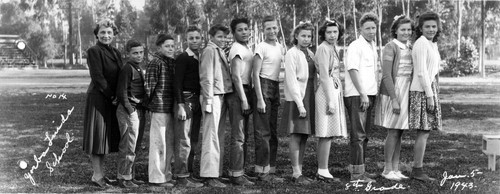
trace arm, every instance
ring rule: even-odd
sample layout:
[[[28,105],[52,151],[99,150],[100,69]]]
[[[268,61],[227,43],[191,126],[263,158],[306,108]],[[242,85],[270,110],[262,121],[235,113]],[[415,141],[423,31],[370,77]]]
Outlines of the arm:
[[[288,88],[288,90],[293,100],[297,105],[299,109],[304,107],[303,100],[300,94],[298,81],[297,80],[297,74],[296,74],[298,62],[290,51],[286,53],[285,60],[285,79],[284,83],[286,88]]]
[[[334,112],[333,99],[333,90],[334,86],[331,77],[330,79],[330,74],[329,70],[330,64],[334,62],[330,60],[330,56],[334,53],[328,53],[327,49],[323,46],[319,46],[315,56],[316,61],[318,65],[319,78],[320,86],[324,91],[326,96],[327,105],[328,105],[327,109],[330,114]],[[319,108],[321,107],[316,107]]]
[[[392,44],[388,44],[384,47],[383,51],[383,55],[382,76],[382,82],[387,90],[392,101],[393,100],[397,100],[397,98],[395,92],[395,88],[394,81],[392,76],[393,66],[395,58],[396,53],[394,53],[394,50],[392,46],[389,46]],[[400,48],[395,48],[398,49]]]
[[[130,81],[132,76],[132,72],[130,66],[128,65],[124,65],[124,66],[120,71],[118,79],[117,88],[116,94],[119,102],[120,103],[124,106],[128,113],[131,114],[135,111],[133,107],[131,105],[128,98],[128,89]]]
[[[154,93],[157,83],[159,79],[160,65],[157,59],[152,59],[154,60],[150,61],[147,67],[146,75],[145,77],[146,81],[146,85],[145,89],[146,91],[146,95],[150,101],[153,97]],[[149,102],[145,104],[149,104]]]
[[[208,48],[204,49],[200,59],[200,65],[199,72],[200,76],[201,94],[203,97],[203,102],[207,107],[211,107],[214,93],[213,94],[214,74],[214,57],[218,56],[218,54],[216,50],[212,48],[208,47]],[[210,111],[206,111],[208,112],[212,112],[210,108]]]
[[[183,87],[184,77],[186,69],[187,63],[183,54],[181,54],[176,60],[175,64],[174,85],[174,97],[177,103],[178,109],[177,113],[177,118],[180,120],[186,120],[187,114],[186,116],[186,112],[184,108],[185,101],[183,93]]]
[[[249,105],[245,92],[244,93],[243,83],[240,75],[243,71],[244,63],[239,55],[236,55],[231,61],[231,77],[236,90],[239,97],[240,97],[243,114],[247,115],[250,108]]]
[[[90,75],[92,82],[97,86],[98,90],[102,92],[106,98],[111,99],[112,97],[112,93],[113,93],[109,87],[103,73],[103,66],[105,65],[101,59],[100,54],[101,56],[99,49],[95,47],[91,47],[91,48],[87,50],[87,54],[88,64]]]
[[[261,57],[258,53],[256,53],[253,59],[253,75],[254,89],[256,94],[257,106],[257,111],[261,113],[265,113],[266,111],[266,107],[263,96],[262,91],[260,80],[260,73],[262,66],[263,59]]]

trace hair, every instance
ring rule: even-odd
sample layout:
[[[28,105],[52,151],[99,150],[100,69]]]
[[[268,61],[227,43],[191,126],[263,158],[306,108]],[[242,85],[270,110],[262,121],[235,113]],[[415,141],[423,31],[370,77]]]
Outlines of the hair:
[[[97,36],[99,32],[99,29],[102,27],[108,28],[112,28],[113,32],[113,33],[115,36],[118,35],[119,32],[117,27],[114,23],[114,22],[108,19],[104,19],[96,23],[96,25],[93,31],[94,34],[97,40],[98,37]]]
[[[311,23],[307,22],[308,23],[303,23],[298,25],[292,32],[291,36],[292,42],[293,45],[297,45],[298,43],[297,39],[294,37],[296,36],[301,32],[299,31],[306,30],[310,30],[313,37],[314,39],[314,27]]]
[[[155,44],[156,46],[160,46],[167,40],[174,40],[174,39],[171,35],[163,34],[158,34],[157,37]]]
[[[208,33],[209,33],[210,36],[215,36],[215,34],[219,31],[221,31],[226,34],[229,34],[230,31],[229,30],[226,26],[224,26],[221,24],[216,24],[210,28]]]
[[[379,20],[378,19],[377,15],[372,12],[367,12],[369,13],[364,13],[361,17],[359,21],[360,27],[363,26],[364,23],[371,21],[375,23],[376,24],[377,24]]]
[[[241,23],[244,23],[248,25],[246,26],[250,26],[249,23],[250,23],[248,19],[246,18],[236,18],[232,20],[230,24],[230,26],[232,33],[234,33],[236,29],[236,26]]]
[[[416,20],[418,21],[418,22],[416,26],[415,33],[416,34],[415,39],[417,39],[421,36],[423,35],[421,28],[422,28],[425,21],[429,21],[432,20],[436,21],[438,29],[432,41],[435,42],[437,42],[439,37],[440,37],[441,29],[440,19],[438,15],[434,12],[429,11],[424,13],[419,16],[418,15]]]
[[[267,22],[273,21],[277,21],[277,20],[274,16],[268,15],[269,16],[265,16],[262,21],[262,27],[266,27],[263,25]]]
[[[340,40],[344,33],[344,30],[341,24],[336,21],[337,20],[331,19],[333,20],[327,20],[323,23],[319,29],[318,34],[319,34],[319,38],[320,42],[324,41],[325,39],[325,35],[327,27],[334,26],[338,27],[339,34],[338,35],[338,40]]]
[[[186,30],[185,34],[186,32],[186,34],[190,32],[199,32],[201,35],[201,29],[198,27],[194,25],[190,25]]]
[[[134,39],[132,39],[128,41],[127,42],[125,46],[126,51],[127,53],[131,51],[132,48],[142,46],[142,44],[136,40]]]
[[[391,25],[391,34],[393,38],[397,38],[397,31],[402,24],[410,23],[411,24],[411,28],[412,32],[414,29],[414,25],[411,19],[405,16],[400,16],[400,17],[393,21]]]

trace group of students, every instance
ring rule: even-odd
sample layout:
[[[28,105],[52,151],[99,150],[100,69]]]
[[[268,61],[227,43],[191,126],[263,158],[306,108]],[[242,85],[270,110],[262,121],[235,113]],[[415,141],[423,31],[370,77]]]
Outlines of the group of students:
[[[156,45],[158,49],[145,69],[141,69],[144,53],[142,44],[134,40],[128,41],[125,47],[129,59],[122,65],[120,52],[110,44],[117,32],[113,23],[107,20],[98,23],[94,30],[98,43],[87,51],[89,69],[92,80],[88,89],[84,123],[84,151],[90,155],[93,169],[92,182],[101,187],[110,184],[103,171],[104,155],[110,152],[120,152],[117,177],[121,187],[136,187],[145,182],[134,179],[134,162],[144,131],[146,110],[150,112],[148,182],[158,186],[171,187],[175,184],[188,187],[203,187],[203,181],[211,187],[227,187],[222,181],[226,114],[229,113],[230,129],[230,138],[228,175],[231,183],[238,185],[254,185],[254,181],[280,182],[284,180],[276,174],[278,111],[280,104],[279,75],[283,61],[285,69],[284,90],[285,98],[283,123],[289,134],[289,155],[293,172],[293,181],[300,184],[310,184],[316,181],[301,174],[308,136],[318,137],[317,154],[318,169],[314,179],[332,183],[341,181],[329,172],[328,165],[332,139],[336,137],[350,138],[350,180],[373,182],[377,175],[365,172],[365,157],[368,139],[366,131],[371,128],[373,110],[375,115],[374,124],[387,129],[384,152],[385,168],[381,174],[384,178],[397,181],[409,178],[399,171],[402,132],[406,130],[417,130],[412,177],[424,181],[435,181],[422,170],[426,143],[430,130],[441,130],[441,113],[438,95],[438,64],[440,60],[437,44],[440,22],[438,15],[432,12],[427,12],[420,15],[415,26],[412,20],[405,16],[397,16],[391,26],[392,40],[383,48],[382,76],[380,80],[377,65],[378,56],[375,41],[378,18],[374,13],[365,13],[360,20],[360,36],[349,45],[345,59],[345,89],[340,78],[340,59],[336,44],[345,31],[337,21],[327,19],[318,30],[320,43],[314,54],[310,49],[315,29],[311,23],[301,23],[292,32],[293,47],[286,51],[277,41],[278,23],[274,17],[268,16],[263,19],[262,24],[265,40],[252,49],[248,46],[250,21],[245,18],[232,19],[229,28],[219,24],[212,26],[209,31],[209,40],[205,48],[201,48],[202,39],[201,30],[194,26],[188,27],[185,35],[188,48],[174,59],[175,43],[173,36],[162,34],[157,36]],[[244,169],[247,159],[248,122],[252,114],[255,140],[255,177],[246,176]],[[198,146],[199,133],[201,133],[200,176],[203,180],[193,177],[194,148]],[[227,36],[231,32],[235,40],[226,56],[224,50]],[[350,123],[349,130],[345,122],[348,118]],[[174,158],[174,165],[172,169],[171,162]]]

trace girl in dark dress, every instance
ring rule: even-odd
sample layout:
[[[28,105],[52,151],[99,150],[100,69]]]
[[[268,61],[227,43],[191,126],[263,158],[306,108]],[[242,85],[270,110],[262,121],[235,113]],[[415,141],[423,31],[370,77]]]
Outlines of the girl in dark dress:
[[[115,94],[119,72],[122,65],[121,56],[118,50],[110,45],[115,35],[117,35],[117,29],[113,22],[109,20],[104,20],[96,24],[94,32],[98,41],[96,44],[87,50],[87,56],[88,66],[91,78],[91,82],[87,91],[86,107],[84,117],[83,150],[90,155],[93,171],[92,182],[100,187],[104,187],[108,186],[109,181],[104,175],[104,156],[109,153],[118,151],[119,139],[120,137],[116,115],[116,107],[113,103],[116,97]]]

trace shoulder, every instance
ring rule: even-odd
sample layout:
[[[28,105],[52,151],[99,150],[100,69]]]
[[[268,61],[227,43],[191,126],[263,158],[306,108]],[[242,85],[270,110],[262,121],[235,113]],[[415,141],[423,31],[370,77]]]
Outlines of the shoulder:
[[[101,50],[99,46],[97,45],[95,45],[91,47],[87,50],[87,52],[92,53],[99,52]]]
[[[184,51],[183,53],[179,54],[175,60],[177,61],[186,59],[186,58],[190,56],[187,54],[188,53]]]

